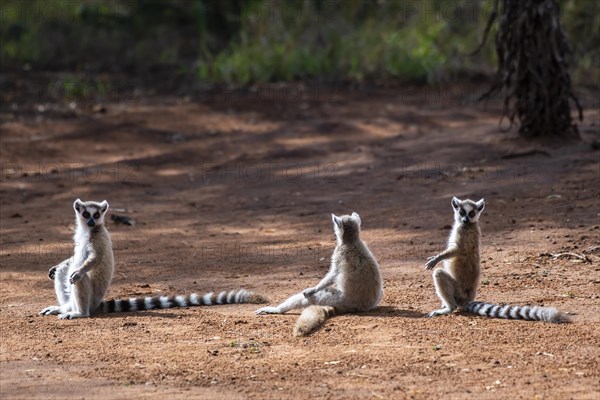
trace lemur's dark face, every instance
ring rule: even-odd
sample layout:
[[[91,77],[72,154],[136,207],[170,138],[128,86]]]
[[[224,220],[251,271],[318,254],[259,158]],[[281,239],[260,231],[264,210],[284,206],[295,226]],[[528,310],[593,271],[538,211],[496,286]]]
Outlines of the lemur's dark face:
[[[84,202],[77,198],[73,205],[76,215],[82,224],[87,225],[90,229],[98,225],[102,225],[104,222],[104,217],[109,207],[109,203],[105,200],[100,203],[92,201]]]
[[[469,224],[477,222],[485,206],[484,199],[482,199],[477,202],[468,199],[466,200],[461,200],[455,197],[454,196],[451,203],[454,210],[455,221],[462,224]]]

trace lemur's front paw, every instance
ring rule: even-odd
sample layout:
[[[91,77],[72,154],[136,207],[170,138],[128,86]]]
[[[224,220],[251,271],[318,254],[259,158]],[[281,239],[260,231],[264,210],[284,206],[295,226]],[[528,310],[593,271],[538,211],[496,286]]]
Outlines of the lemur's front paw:
[[[428,260],[425,265],[425,269],[428,270],[429,270],[435,267],[436,264],[438,263],[437,256],[432,256],[428,258]]]
[[[57,266],[53,266],[55,267],[50,268],[48,272],[48,277],[50,280],[54,280],[56,272]]]
[[[74,284],[80,281],[83,277],[83,273],[80,271],[76,271],[72,273],[69,280],[71,284]]]
[[[305,289],[303,292],[304,297],[307,298],[312,297],[318,290],[315,288],[307,288],[309,289]]]

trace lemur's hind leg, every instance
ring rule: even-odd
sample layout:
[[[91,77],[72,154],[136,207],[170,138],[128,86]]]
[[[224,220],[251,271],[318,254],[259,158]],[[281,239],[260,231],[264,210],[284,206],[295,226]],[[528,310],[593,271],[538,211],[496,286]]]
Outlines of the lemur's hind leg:
[[[281,314],[293,309],[299,309],[304,308],[310,305],[319,305],[336,307],[342,305],[343,299],[342,291],[329,287],[326,288],[321,290],[315,291],[308,289],[301,293],[295,294],[279,305],[275,307],[263,307],[256,311],[256,314]]]
[[[65,312],[67,312],[67,305],[63,306],[49,306],[45,308],[39,312],[39,315],[54,315],[61,314]]]
[[[70,296],[70,285],[68,282],[68,271],[70,259],[68,259],[50,269],[48,275],[54,282],[55,291],[59,305],[46,307],[38,314],[42,315],[52,315],[63,314],[71,311]]]
[[[59,304],[61,306],[65,305],[69,302],[70,298],[70,294],[71,286],[68,280],[68,275],[70,260],[68,259],[54,267],[53,266],[54,271],[51,278],[54,282],[55,290]],[[52,269],[49,272],[49,278],[51,273]]]
[[[301,292],[297,294],[293,295],[279,305],[275,307],[263,307],[257,310],[255,314],[281,314],[293,309],[303,308],[309,305],[309,302]]]
[[[323,289],[315,292],[307,290],[302,293],[310,303],[312,305],[330,306],[335,308],[343,306],[344,301],[344,297],[342,291],[332,287],[327,287]]]
[[[458,287],[457,283],[452,276],[442,269],[438,269],[434,271],[433,276],[436,292],[442,303],[442,308],[429,313],[428,317],[447,314],[452,312],[457,309],[456,295]]]
[[[59,319],[70,319],[88,317],[90,316],[90,307],[92,299],[91,298],[93,290],[92,287],[92,282],[88,275],[84,273],[79,281],[76,282],[71,285],[71,294],[70,298],[71,310],[60,314]]]

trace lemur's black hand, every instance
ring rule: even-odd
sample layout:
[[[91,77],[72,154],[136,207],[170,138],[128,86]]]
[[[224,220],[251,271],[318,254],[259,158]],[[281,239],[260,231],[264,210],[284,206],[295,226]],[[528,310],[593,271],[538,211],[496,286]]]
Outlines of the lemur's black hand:
[[[57,267],[55,266],[51,268],[50,268],[48,272],[48,277],[50,280],[54,280]]]
[[[430,270],[435,267],[436,264],[438,263],[437,256],[432,256],[430,257],[429,257],[426,264],[425,263],[425,268],[426,270]]]

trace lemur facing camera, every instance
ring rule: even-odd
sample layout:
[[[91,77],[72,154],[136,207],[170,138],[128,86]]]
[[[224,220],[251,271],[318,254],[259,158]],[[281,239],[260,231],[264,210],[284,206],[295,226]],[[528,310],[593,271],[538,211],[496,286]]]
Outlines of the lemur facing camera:
[[[360,237],[361,220],[357,212],[352,214],[339,217],[332,214],[332,218],[336,237],[336,245],[331,260],[330,270],[318,285],[292,296],[276,307],[264,307],[257,310],[255,314],[281,314],[293,309],[304,308],[294,328],[294,336],[304,336],[321,326],[328,317],[335,314],[359,312],[371,310],[378,305],[383,295],[382,279],[379,266],[375,258]]]
[[[524,306],[496,305],[484,302],[474,301],[479,283],[480,273],[480,241],[481,233],[478,221],[485,204],[483,198],[477,202],[470,200],[463,200],[453,197],[451,202],[454,212],[454,223],[448,241],[447,248],[439,254],[428,258],[426,265],[427,270],[434,268],[440,261],[444,261],[444,267],[435,270],[433,276],[436,292],[442,303],[442,308],[428,313],[429,317],[447,314],[459,309],[465,312],[495,318],[534,320],[557,323],[570,322],[569,317],[554,308],[535,306]]]
[[[97,312],[120,312],[218,304],[243,303],[262,303],[266,301],[263,297],[243,289],[225,292],[200,295],[193,293],[187,296],[163,296],[122,299],[103,301],[104,295],[111,281],[114,271],[114,257],[110,235],[104,224],[104,219],[109,206],[107,200],[100,203],[92,201],[84,202],[78,199],[73,204],[76,217],[76,228],[74,238],[74,256],[51,268],[48,273],[49,279],[54,280],[55,290],[59,305],[46,307],[39,313],[43,315],[58,315],[62,319],[88,317]]]

